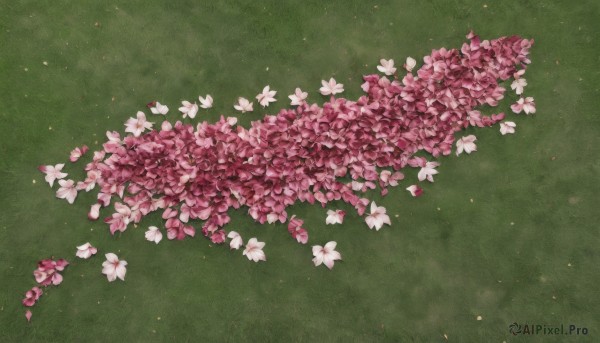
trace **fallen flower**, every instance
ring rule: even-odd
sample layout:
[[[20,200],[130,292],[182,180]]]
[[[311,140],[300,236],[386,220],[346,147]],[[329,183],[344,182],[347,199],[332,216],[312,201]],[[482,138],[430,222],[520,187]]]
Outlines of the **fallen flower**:
[[[330,78],[330,80],[328,81],[322,80],[322,86],[319,90],[321,94],[326,96],[329,95],[333,95],[344,92],[343,84],[339,83],[339,85],[334,78]]]
[[[148,106],[150,110],[153,114],[160,114],[165,115],[168,113],[169,109],[166,105],[161,104],[161,103],[157,101],[149,104],[148,105]]]
[[[242,245],[243,247],[243,241],[241,236],[235,231],[230,231],[227,236],[227,237],[231,239],[230,244],[230,249],[233,249],[238,250]]]
[[[152,129],[153,123],[147,121],[144,112],[138,111],[136,115],[137,119],[133,118],[128,119],[125,125],[126,127],[125,132],[131,132],[135,137],[139,137],[143,131],[147,129]]]
[[[77,249],[76,256],[83,259],[89,259],[89,258],[97,253],[97,248],[94,247],[88,242],[80,246],[77,246]]]
[[[312,260],[315,266],[320,266],[318,265],[324,264],[331,270],[334,266],[334,262],[337,260],[342,260],[340,253],[335,250],[337,243],[334,241],[330,241],[323,247],[319,245],[312,246],[312,250],[314,258]]]
[[[303,92],[300,88],[296,88],[294,94],[288,96],[291,101],[291,105],[294,106],[298,106],[302,104],[305,100],[307,98],[308,94],[307,92]]]
[[[385,207],[378,207],[374,201],[371,204],[370,211],[371,213],[367,216],[365,220],[369,228],[371,229],[375,228],[378,231],[384,224],[391,225],[390,219],[386,212]]]
[[[243,113],[248,112],[252,112],[253,110],[253,103],[246,99],[242,97],[240,97],[238,98],[238,102],[235,106],[234,104],[234,109],[235,109]]]
[[[518,78],[520,79],[515,79],[511,84],[511,89],[515,90],[515,91],[517,95],[521,95],[523,92],[524,87],[527,86],[527,82],[525,78]]]
[[[69,204],[73,204],[77,196],[77,190],[74,184],[74,180],[58,180],[60,186],[61,186],[56,192],[56,197],[61,199],[65,199],[67,200]]]
[[[38,167],[38,168],[42,173],[46,174],[45,179],[49,184],[52,187],[55,180],[59,180],[64,178],[69,174],[61,172],[63,167],[64,167],[64,164],[56,164],[55,166],[47,165],[43,165]]]
[[[423,181],[426,179],[431,182],[434,182],[433,178],[433,174],[434,175],[438,174],[438,172],[435,168],[441,165],[437,162],[426,162],[425,166],[421,168],[418,174],[418,179],[419,181]]]
[[[421,195],[422,195],[423,191],[418,185],[412,185],[406,188],[411,194],[413,197],[417,197]]]
[[[475,142],[477,140],[475,136],[473,135],[468,135],[468,136],[460,138],[456,143],[457,148],[456,155],[460,155],[463,151],[469,154],[472,152],[477,150],[477,148]]]
[[[118,278],[124,281],[125,279],[127,262],[123,260],[119,260],[117,256],[113,253],[109,253],[105,255],[106,260],[103,264],[103,268],[102,273],[106,275],[109,282],[113,282]]]
[[[255,262],[262,261],[266,261],[266,256],[262,249],[264,248],[265,244],[264,242],[260,242],[255,238],[251,238],[248,242],[244,251],[243,250],[243,255],[247,256],[248,259]]]
[[[25,314],[26,319],[29,323],[31,321],[32,313],[30,310],[27,310]]]
[[[256,96],[256,98],[259,102],[261,106],[265,107],[269,106],[269,103],[274,102],[277,100],[273,97],[275,96],[277,92],[275,91],[270,90],[270,86],[268,85],[263,88],[263,89],[261,93]]]
[[[342,210],[328,210],[327,212],[326,225],[332,224],[342,224],[343,222],[344,217],[346,214],[346,212]]]
[[[213,105],[213,99],[211,95],[207,94],[205,98],[204,98],[201,96],[198,98],[201,104],[200,107],[204,109],[208,109],[212,107]]]
[[[515,132],[516,123],[508,121],[506,122],[500,123],[500,131],[502,135],[510,134],[514,134]]]
[[[396,71],[397,70],[394,66],[394,60],[392,59],[388,60],[382,59],[380,61],[380,65],[377,66],[377,69],[381,72],[388,76],[393,75]]]
[[[58,285],[62,282],[63,278],[59,271],[63,271],[65,267],[69,265],[69,264],[66,260],[62,259],[55,261],[52,259],[46,259],[38,262],[38,268],[34,270],[33,274],[37,283],[43,286],[47,286],[51,284]]]
[[[153,242],[157,244],[161,241],[163,236],[158,227],[154,226],[150,226],[146,232],[145,231],[145,236],[146,240]]]
[[[183,106],[179,108],[179,111],[182,112],[184,118],[188,117],[192,119],[195,118],[196,115],[199,109],[197,104],[195,103],[191,103],[188,101],[182,101]]]
[[[527,114],[534,114],[536,111],[535,105],[533,97],[528,97],[524,98],[520,98],[515,104],[511,105],[511,108],[513,112],[518,114],[522,111],[523,111]]]

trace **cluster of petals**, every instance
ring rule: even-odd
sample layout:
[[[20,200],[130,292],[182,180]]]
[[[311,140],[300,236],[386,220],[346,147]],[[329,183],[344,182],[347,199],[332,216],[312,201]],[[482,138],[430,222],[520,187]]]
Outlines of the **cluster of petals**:
[[[22,301],[23,305],[27,307],[32,307],[37,301],[43,293],[42,289],[38,288],[40,287],[35,286],[30,290],[26,292],[25,297]]]
[[[63,278],[59,272],[63,271],[65,267],[69,264],[65,259],[61,259],[55,260],[51,258],[39,261],[38,266],[36,270],[34,270],[33,274],[37,283],[42,286],[54,285],[58,285],[62,282]]]
[[[77,147],[75,148],[71,151],[69,160],[74,163],[75,162],[79,160],[79,158],[86,154],[89,149],[86,145],[81,146],[83,147]]]
[[[522,111],[526,113],[527,114],[533,114],[537,111],[536,110],[534,99],[533,97],[527,97],[525,98],[521,97],[515,104],[511,105],[511,108],[513,112],[518,114],[522,112]]]
[[[308,242],[308,234],[307,230],[302,227],[304,221],[298,218],[294,215],[292,215],[288,224],[288,231],[292,237],[292,238],[296,239],[298,243],[305,244]]]
[[[404,177],[401,170],[406,167],[419,168],[418,179],[432,181],[439,163],[414,155],[424,151],[435,157],[451,154],[457,132],[468,127],[489,127],[503,120],[504,114],[484,115],[476,109],[483,105],[495,106],[503,99],[505,90],[500,83],[525,70],[532,41],[515,36],[483,41],[471,32],[461,49],[438,49],[423,58],[423,65],[413,74],[416,61],[407,59],[406,74],[393,77],[367,74],[361,87],[366,94],[354,101],[333,96],[343,91],[343,85],[332,79],[322,82],[321,93],[332,97],[322,106],[305,102],[306,93],[298,89],[290,98],[294,107],[252,122],[249,128],[237,126],[235,118],[222,117],[215,123],[202,122],[195,125],[164,122],[154,130],[141,111],[126,124],[129,135],[122,137],[116,132],[107,132],[107,141],[85,169],[98,190],[98,203],[90,212],[93,219],[101,208],[114,204],[114,212],[105,219],[112,234],[125,231],[130,223],[138,224],[150,212],[161,211],[168,239],[182,239],[195,236],[197,224],[203,236],[218,244],[226,242],[227,234],[224,228],[230,221],[228,210],[245,207],[252,218],[260,223],[289,222],[288,229],[293,238],[302,243],[308,242],[308,233],[298,218],[289,218],[286,208],[298,202],[317,203],[324,207],[330,202],[340,200],[352,205],[361,216],[371,202],[360,194],[379,186],[383,196]],[[390,222],[384,209],[373,204],[366,224],[377,229]],[[252,102],[240,97],[234,109],[243,112],[252,111]],[[258,243],[251,240],[246,246],[247,256],[260,258]],[[266,86],[259,101],[266,105],[274,100],[273,92]],[[198,105],[184,102],[180,110],[192,118]],[[75,200],[68,181],[62,186],[61,197]],[[387,60],[383,71],[391,72],[393,66]],[[521,109],[531,112],[531,107]]]

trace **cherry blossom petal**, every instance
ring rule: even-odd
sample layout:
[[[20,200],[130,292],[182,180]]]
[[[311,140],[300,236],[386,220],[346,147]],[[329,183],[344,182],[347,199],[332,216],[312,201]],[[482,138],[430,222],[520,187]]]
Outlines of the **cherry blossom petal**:
[[[514,134],[515,133],[516,123],[509,121],[501,123],[500,124],[500,131],[502,135],[510,134]]]
[[[201,108],[206,109],[212,108],[213,104],[213,99],[211,95],[207,94],[206,97],[199,96],[200,106]]]
[[[161,103],[157,101],[149,104],[148,105],[148,106],[150,110],[153,114],[158,114],[165,115],[168,113],[169,109],[166,105],[161,104]]]
[[[263,89],[261,93],[256,96],[256,98],[259,102],[261,106],[265,107],[269,106],[269,103],[274,102],[277,100],[273,97],[275,96],[277,92],[275,91],[270,90],[270,86],[268,85],[263,88]]]
[[[302,104],[306,99],[308,95],[308,93],[307,92],[303,92],[300,88],[296,88],[294,94],[288,96],[291,101],[291,105],[294,106],[298,106]]]
[[[262,261],[266,261],[266,256],[262,249],[264,248],[265,244],[264,242],[260,242],[255,238],[251,238],[248,242],[244,251],[243,250],[243,255],[247,256],[248,259],[257,262]]]
[[[234,107],[234,108],[242,113],[251,112],[253,111],[253,103],[246,99],[247,98],[240,97],[238,98],[238,102]]]
[[[418,185],[412,185],[406,188],[411,194],[414,197],[418,197],[422,195],[423,191]]]
[[[235,231],[230,231],[227,236],[227,237],[231,239],[230,244],[230,249],[233,249],[238,250],[242,245],[243,247],[243,241],[241,236]]]
[[[380,65],[377,66],[377,69],[381,72],[388,76],[393,75],[396,71],[397,70],[394,66],[394,60],[392,59],[388,60],[382,59],[380,61]]]
[[[157,244],[162,240],[163,236],[158,227],[154,226],[150,226],[146,232],[145,231],[145,236],[146,240],[153,242]]]
[[[97,248],[94,247],[88,242],[80,246],[77,246],[77,249],[76,256],[83,259],[89,259],[89,258],[97,253]]]

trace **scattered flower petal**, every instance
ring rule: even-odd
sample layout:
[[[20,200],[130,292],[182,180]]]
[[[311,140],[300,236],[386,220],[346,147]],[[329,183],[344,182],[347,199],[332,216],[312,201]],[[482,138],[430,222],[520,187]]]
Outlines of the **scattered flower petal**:
[[[95,203],[97,204],[92,205],[88,214],[88,219],[91,220],[97,220],[99,217],[99,212],[101,205],[100,203]]]
[[[94,247],[88,242],[78,247],[77,248],[76,256],[83,259],[89,259],[89,258],[97,253],[97,248]]]
[[[417,197],[422,195],[423,191],[418,185],[412,185],[406,188],[411,194],[413,197]]]
[[[342,210],[328,210],[327,212],[326,225],[332,224],[341,224],[343,223],[344,217],[346,214],[346,212]]]
[[[514,134],[515,132],[516,123],[509,121],[505,122],[500,123],[500,131],[502,135],[510,134]]]
[[[148,106],[150,110],[153,114],[160,114],[165,115],[168,113],[169,109],[166,105],[161,104],[161,103],[157,101],[149,104],[148,105]]]
[[[404,65],[404,68],[409,72],[411,72],[416,65],[416,60],[411,57],[407,57],[406,61]]]
[[[243,247],[243,241],[241,236],[235,231],[230,231],[227,237],[231,239],[230,244],[230,249],[233,249],[238,250],[242,245]]]
[[[201,108],[206,109],[212,108],[213,104],[213,99],[211,95],[207,94],[205,98],[204,98],[201,96],[199,96],[200,106]]]
[[[78,161],[80,157],[84,155],[89,149],[86,145],[81,146],[83,147],[77,147],[71,151],[69,160],[74,163],[74,162]]]
[[[158,227],[154,226],[150,226],[146,232],[145,231],[145,236],[146,240],[153,242],[157,244],[161,241],[163,236]]]

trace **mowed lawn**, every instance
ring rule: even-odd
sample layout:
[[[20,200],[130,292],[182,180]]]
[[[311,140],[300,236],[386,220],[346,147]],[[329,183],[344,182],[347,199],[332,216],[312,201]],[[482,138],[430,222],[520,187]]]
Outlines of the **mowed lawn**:
[[[600,306],[599,285],[600,245],[598,198],[600,191],[600,79],[599,74],[600,4],[596,1],[202,1],[0,1],[0,342],[437,342],[600,341]],[[73,206],[56,198],[36,166],[65,162],[69,176],[81,181],[89,155],[75,164],[67,162],[70,149],[83,144],[100,150],[106,130],[124,130],[123,123],[153,99],[170,106],[169,120],[177,120],[180,101],[212,93],[216,106],[185,122],[215,121],[221,114],[238,116],[240,126],[290,105],[287,97],[297,86],[309,91],[309,101],[323,103],[326,99],[317,93],[321,80],[332,76],[345,85],[344,97],[355,99],[361,95],[361,75],[377,72],[379,58],[393,58],[400,67],[408,55],[420,61],[435,48],[459,48],[471,28],[486,39],[515,34],[534,39],[525,95],[535,97],[537,114],[530,116],[512,114],[509,107],[518,97],[509,89],[499,107],[482,109],[487,113],[504,111],[517,124],[516,135],[501,136],[497,127],[465,131],[478,137],[476,154],[443,157],[434,183],[424,183],[424,196],[414,199],[404,188],[416,182],[416,170],[406,170],[406,179],[383,198],[375,191],[368,196],[387,208],[393,225],[375,233],[348,205],[332,202],[328,208],[348,211],[344,225],[325,226],[326,209],[306,204],[295,205],[287,212],[305,219],[311,237],[308,246],[292,241],[284,224],[259,225],[243,209],[233,213],[228,229],[266,242],[267,263],[251,263],[240,252],[214,246],[201,236],[183,241],[146,242],[143,234],[149,225],[163,226],[159,214],[145,218],[138,227],[111,237],[106,223],[88,221],[86,214],[97,192],[81,193]],[[70,260],[61,286],[48,288],[33,310],[32,323],[26,323],[21,298],[35,283],[32,273],[38,260],[52,256]],[[512,337],[507,328],[512,322],[587,327],[588,336]],[[254,98],[266,84],[277,91],[278,101],[264,111],[256,102],[254,113],[235,114],[232,106],[238,97]],[[334,239],[343,258],[332,270],[312,265],[311,244],[323,244]],[[100,269],[106,252],[114,252],[129,263],[126,281],[107,282]],[[75,247],[88,241],[99,248],[99,254],[88,261],[75,258]],[[145,111],[153,122],[161,120]]]

